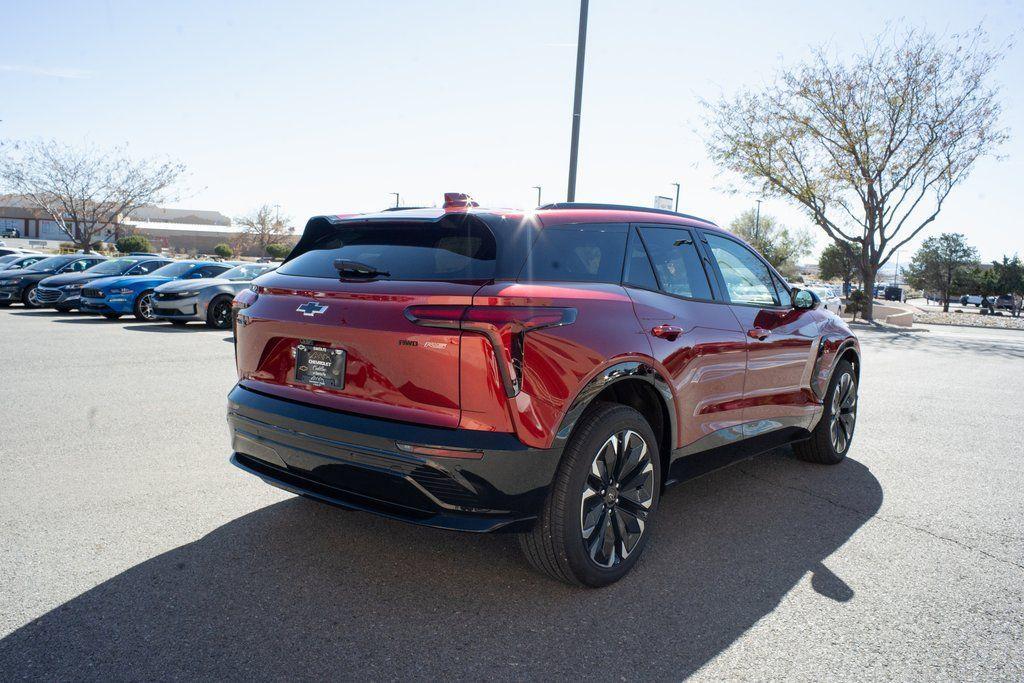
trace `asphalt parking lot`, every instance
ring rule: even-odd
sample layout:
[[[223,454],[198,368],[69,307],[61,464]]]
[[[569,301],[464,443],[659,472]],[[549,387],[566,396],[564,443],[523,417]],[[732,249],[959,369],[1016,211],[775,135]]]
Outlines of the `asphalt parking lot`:
[[[650,548],[636,570],[619,584],[599,591],[571,589],[531,572],[509,536],[475,536],[424,529],[327,507],[275,490],[230,466],[223,407],[233,380],[232,344],[224,332],[11,309],[0,310],[0,346],[4,351],[0,413],[0,671],[3,677],[61,680],[334,678],[339,679],[716,679],[1021,679],[1024,675],[1024,410],[1024,332],[937,327],[916,335],[861,331],[864,354],[859,424],[849,459],[838,467],[812,466],[778,450],[675,488],[664,499]]]

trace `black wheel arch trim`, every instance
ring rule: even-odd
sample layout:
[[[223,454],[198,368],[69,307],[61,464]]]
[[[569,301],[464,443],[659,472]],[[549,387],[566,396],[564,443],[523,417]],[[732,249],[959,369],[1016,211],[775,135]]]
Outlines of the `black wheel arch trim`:
[[[662,445],[669,452],[673,451],[677,436],[677,419],[674,397],[668,382],[653,366],[641,361],[627,361],[614,364],[605,368],[592,378],[587,383],[577,394],[564,415],[556,433],[553,446],[561,450],[565,447],[576,425],[587,409],[604,390],[617,383],[630,380],[641,380],[652,386],[660,398],[664,409],[668,416],[669,442]]]

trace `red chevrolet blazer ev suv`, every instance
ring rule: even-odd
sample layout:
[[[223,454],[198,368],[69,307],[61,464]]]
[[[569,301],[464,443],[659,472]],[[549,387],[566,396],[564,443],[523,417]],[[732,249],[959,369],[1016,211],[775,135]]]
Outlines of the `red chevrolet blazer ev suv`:
[[[234,464],[274,485],[323,502],[435,527],[481,532],[518,531],[525,554],[536,568],[566,582],[599,587],[621,578],[638,561],[666,486],[789,442],[799,458],[816,463],[838,464],[849,449],[856,419],[860,348],[851,330],[809,291],[793,288],[753,248],[707,220],[656,209],[577,203],[552,204],[533,211],[483,210],[464,195],[451,194],[442,208],[392,210],[374,214],[313,217],[284,265],[258,279],[234,300],[238,382],[228,398]]]

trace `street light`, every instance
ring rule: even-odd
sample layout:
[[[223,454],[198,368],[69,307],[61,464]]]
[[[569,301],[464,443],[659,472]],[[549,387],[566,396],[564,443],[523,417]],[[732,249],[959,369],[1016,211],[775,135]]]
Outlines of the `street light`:
[[[676,188],[675,196],[674,211],[678,212],[679,206],[680,183],[676,182],[670,184]]]
[[[760,209],[762,200],[758,199],[759,200],[755,200],[757,205],[756,209],[755,230],[755,235],[759,236],[760,214]]]
[[[577,48],[577,56],[570,153],[569,176],[567,194],[567,202],[575,201],[578,149],[581,112],[581,104],[584,69],[588,7],[588,0],[581,0],[579,30]]]
[[[541,186],[532,186],[534,187],[532,188],[537,190],[537,203],[536,205],[537,207],[541,206],[541,192],[542,190]]]
[[[400,194],[396,192],[392,192],[388,193],[391,194],[395,196],[395,208],[398,208],[400,204]]]

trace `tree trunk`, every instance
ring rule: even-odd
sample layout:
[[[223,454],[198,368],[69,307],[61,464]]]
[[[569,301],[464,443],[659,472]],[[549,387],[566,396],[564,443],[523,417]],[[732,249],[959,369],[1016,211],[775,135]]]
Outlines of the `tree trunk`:
[[[873,321],[873,292],[875,284],[876,274],[875,270],[870,268],[862,268],[862,286],[865,294],[864,309],[861,316],[868,321]]]

